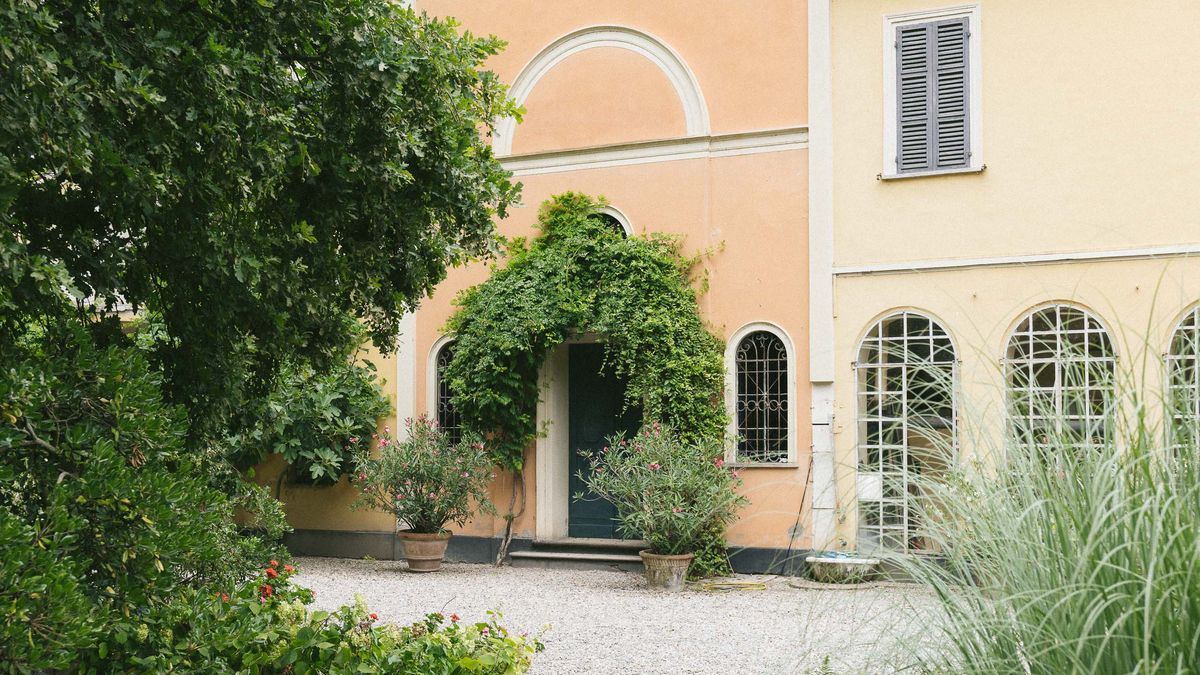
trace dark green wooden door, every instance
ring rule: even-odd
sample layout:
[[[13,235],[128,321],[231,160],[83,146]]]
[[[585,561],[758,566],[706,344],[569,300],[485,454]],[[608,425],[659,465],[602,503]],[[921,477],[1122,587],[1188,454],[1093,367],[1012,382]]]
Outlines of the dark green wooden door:
[[[608,373],[601,373],[603,358],[603,346],[598,344],[578,344],[569,346],[569,412],[568,416],[570,452],[570,502],[568,512],[568,537],[616,538],[615,507],[592,494],[578,475],[581,470],[587,474],[592,470],[588,462],[578,454],[580,449],[597,452],[608,443],[605,439],[624,430],[627,437],[636,432],[641,420],[641,410],[623,410],[626,382]],[[582,501],[575,500],[573,496],[582,492],[586,498]]]

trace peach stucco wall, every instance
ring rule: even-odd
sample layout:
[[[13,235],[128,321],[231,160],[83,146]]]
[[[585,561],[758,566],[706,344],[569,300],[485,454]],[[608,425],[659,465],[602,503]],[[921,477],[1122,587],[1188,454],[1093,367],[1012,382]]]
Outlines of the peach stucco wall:
[[[784,467],[741,469],[750,505],[729,533],[733,546],[802,547],[809,545],[807,492],[810,440],[808,369],[807,150],[802,146],[738,154],[654,160],[599,168],[569,168],[517,177],[524,185],[522,202],[497,227],[506,236],[532,235],[539,205],[552,195],[570,190],[603,196],[629,218],[636,236],[656,231],[680,235],[687,253],[708,252],[703,263],[709,285],[700,298],[701,311],[712,332],[724,339],[751,322],[771,322],[791,339],[797,378],[789,383],[796,419],[795,460]],[[511,44],[488,64],[510,84],[528,62],[559,37],[590,26],[622,26],[654,36],[680,57],[699,83],[713,134],[792,129],[806,124],[806,5],[802,2],[778,0],[751,3],[711,2],[701,10],[687,0],[587,2],[418,0],[416,8],[440,16],[456,16],[471,33],[499,35]],[[545,151],[612,146],[637,141],[687,137],[684,103],[663,71],[644,56],[627,49],[598,47],[569,55],[538,80],[525,102],[526,116],[513,137],[513,153],[529,157]],[[420,307],[411,333],[412,381],[396,382],[397,359],[373,354],[392,398],[412,399],[415,414],[430,413],[431,352],[454,308],[455,294],[488,278],[488,263],[478,262],[453,270]],[[283,493],[294,528],[391,531],[393,524],[386,515],[348,511],[354,489],[345,484],[329,488],[286,488]],[[537,526],[536,482],[537,462],[533,447],[526,458],[524,511],[514,524],[517,536],[533,537]],[[498,535],[503,529],[503,518],[481,517],[457,531],[464,534]],[[493,500],[504,513],[512,494],[511,475],[501,474],[491,487]],[[263,466],[259,478],[270,483],[276,464]]]
[[[500,3],[477,0],[417,0],[415,7],[435,16],[455,16],[471,33],[496,35],[510,42],[507,49],[488,63],[506,82],[512,82],[524,66],[555,39],[584,27],[606,25],[627,26],[653,35],[676,51],[696,76],[706,101],[713,133],[788,127],[804,123],[807,118],[807,5],[797,0],[757,0],[753,2],[697,2],[693,0],[609,0],[601,2],[584,0],[506,0]],[[591,126],[580,127],[577,137],[561,147],[579,147],[603,144],[606,122],[596,121],[595,136]],[[517,139],[525,131],[518,128]]]
[[[580,145],[597,145],[685,136],[687,130],[683,108],[675,90],[661,70],[645,58],[628,50],[615,48],[596,48],[572,56],[541,79],[525,103],[526,112],[514,140],[512,151],[516,154],[549,150]]]

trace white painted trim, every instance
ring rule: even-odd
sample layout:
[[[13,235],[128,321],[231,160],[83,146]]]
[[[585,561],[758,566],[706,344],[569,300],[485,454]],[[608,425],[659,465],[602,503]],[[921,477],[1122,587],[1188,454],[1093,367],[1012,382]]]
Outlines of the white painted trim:
[[[396,349],[395,396],[395,409],[397,436],[406,433],[405,420],[415,416],[416,352],[415,342],[416,324],[415,312],[408,312],[402,316],[399,326]]]
[[[620,224],[625,233],[626,237],[632,237],[635,233],[629,218],[621,211],[612,205],[606,205],[597,209],[597,212],[611,216]]]
[[[564,343],[550,351],[539,372],[539,398],[536,409],[536,417],[539,433],[535,442],[535,536],[541,540],[566,538],[568,533],[569,503],[569,390],[568,386],[569,370],[568,345]]]
[[[811,547],[820,550],[836,546],[836,485],[833,428],[835,362],[834,309],[833,165],[834,159],[833,149],[831,0],[808,0],[808,86],[810,146],[808,179],[809,331],[809,374],[811,397],[810,421],[811,425]]]
[[[763,462],[749,462],[738,460],[735,440],[738,434],[736,408],[737,386],[736,353],[740,342],[749,334],[760,331],[768,332],[780,338],[784,345],[787,358],[787,387],[788,399],[787,403],[788,415],[787,430],[788,438],[786,463],[795,466],[797,459],[797,437],[799,413],[796,409],[796,354],[793,342],[789,334],[776,324],[765,321],[753,321],[742,326],[731,336],[726,345],[725,356],[726,384],[724,391],[725,406],[729,417],[727,435],[731,442],[726,444],[726,461],[746,467],[775,466],[777,463]]]
[[[806,149],[809,143],[807,127],[793,127],[718,135],[641,141],[575,149],[549,151],[502,157],[500,161],[504,168],[520,176],[693,159],[701,159]]]
[[[896,164],[897,146],[896,68],[895,53],[896,30],[899,26],[947,19],[968,18],[969,38],[968,42],[970,114],[970,156],[969,169],[977,172],[983,170],[984,162],[983,129],[983,88],[981,10],[980,5],[974,4],[919,11],[913,11],[888,15],[883,18],[883,71],[884,90],[883,94],[884,136],[882,169],[880,177],[885,180],[908,176],[898,172]],[[921,172],[921,176],[944,173],[962,173],[961,168],[944,171]]]
[[[833,268],[833,275],[842,276],[953,270],[966,268],[1041,265],[1075,262],[1128,260],[1195,256],[1200,255],[1200,244],[1184,244],[1178,245],[1097,251],[1086,251],[973,258],[930,259],[905,262],[839,266]]]
[[[454,335],[443,335],[436,340],[427,354],[426,367],[426,414],[431,420],[437,421],[437,399],[439,386],[437,368],[437,361],[440,351],[455,340]]]
[[[522,69],[510,87],[509,95],[519,105],[523,105],[540,79],[561,62],[573,55],[594,48],[618,48],[631,51],[644,57],[660,69],[671,83],[683,106],[688,136],[709,135],[710,128],[707,108],[697,80],[690,69],[678,53],[654,36],[629,27],[614,25],[601,25],[580,29],[559,38],[543,49]],[[496,156],[504,156],[511,153],[516,124],[515,118],[507,117],[497,123],[493,138],[493,150]]]

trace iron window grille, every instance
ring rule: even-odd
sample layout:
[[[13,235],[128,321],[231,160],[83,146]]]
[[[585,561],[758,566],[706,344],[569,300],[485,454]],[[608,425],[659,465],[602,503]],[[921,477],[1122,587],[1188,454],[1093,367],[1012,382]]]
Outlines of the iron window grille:
[[[1116,359],[1109,334],[1094,315],[1084,309],[1068,305],[1056,304],[1032,311],[1021,320],[1009,339],[1005,361],[1011,431],[1018,442],[1044,447],[1053,446],[1079,450],[1098,447],[1106,442],[1110,437]]]
[[[1200,447],[1200,304],[1187,313],[1173,331],[1168,351],[1165,357],[1166,367],[1168,403],[1170,407],[1170,444],[1177,457],[1182,449]]]
[[[883,318],[870,329],[860,344],[855,365],[857,378],[858,533],[860,550],[929,551],[933,546],[921,533],[918,503],[922,490],[922,481],[946,470],[956,454],[957,428],[955,397],[957,362],[952,340],[944,328],[931,318],[915,312],[903,311]]]
[[[448,343],[439,350],[436,361],[436,383],[437,387],[436,406],[436,419],[438,426],[448,437],[452,444],[458,444],[462,438],[461,417],[452,400],[453,395],[445,374],[454,354],[454,343]]]
[[[782,338],[772,332],[760,330],[746,335],[738,344],[735,354],[736,386],[735,409],[738,438],[737,443],[737,460],[759,463],[782,463],[788,461],[789,394],[788,387],[788,353]]]

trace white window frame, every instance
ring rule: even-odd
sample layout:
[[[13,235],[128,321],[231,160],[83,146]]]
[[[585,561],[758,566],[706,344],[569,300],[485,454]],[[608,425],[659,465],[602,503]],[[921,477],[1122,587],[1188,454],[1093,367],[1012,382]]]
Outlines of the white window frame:
[[[982,57],[981,6],[976,4],[886,15],[883,20],[884,120],[883,169],[879,177],[885,180],[963,173],[977,173],[984,170],[983,136]],[[897,27],[958,18],[968,18],[969,97],[970,159],[966,167],[899,173],[897,169],[897,130],[896,33]]]
[[[426,377],[426,417],[438,423],[438,402],[440,383],[438,368],[438,360],[443,348],[456,341],[456,335],[443,335],[434,342],[427,356]]]
[[[743,467],[768,468],[794,468],[798,467],[797,448],[798,414],[796,408],[796,355],[790,335],[778,325],[764,321],[754,321],[744,325],[731,335],[727,342],[725,354],[726,383],[725,390],[725,404],[729,420],[726,435],[730,441],[726,445],[725,459],[728,464]],[[738,460],[736,440],[738,436],[738,426],[736,405],[737,397],[737,350],[743,339],[750,334],[759,331],[769,332],[781,340],[785,349],[787,360],[787,406],[788,410],[787,425],[787,456],[785,462],[751,462]]]
[[[961,370],[961,358],[958,345],[954,335],[942,320],[931,313],[915,308],[895,308],[879,316],[868,324],[868,329],[860,335],[856,343],[855,360],[853,364],[855,437],[855,501],[858,521],[856,527],[855,539],[860,550],[866,549],[863,520],[863,507],[868,504],[878,504],[886,502],[882,497],[884,472],[865,470],[859,455],[867,445],[862,433],[862,424],[872,420],[866,413],[863,403],[865,396],[872,393],[863,388],[863,366],[879,367],[875,364],[864,364],[860,361],[863,350],[869,341],[878,340],[876,348],[882,354],[885,339],[870,337],[878,330],[881,334],[882,323],[896,319],[905,320],[910,316],[925,320],[945,334],[951,351],[949,366],[951,409],[950,429],[951,443],[951,456],[947,458],[947,470],[953,469],[959,461],[960,434],[958,413]],[[885,551],[910,555],[925,555],[932,552],[908,547],[911,536],[907,515],[912,509],[907,488],[910,481],[908,471],[910,448],[905,445],[904,497],[900,501],[905,514],[904,521],[905,544],[903,550],[885,548],[880,544],[871,551]],[[902,421],[905,439],[909,437],[910,420],[906,417]],[[870,530],[879,536],[888,528],[876,525]],[[915,366],[906,361],[896,363],[904,369]],[[914,341],[913,337],[906,334],[899,340]],[[907,397],[907,388],[895,392]]]
[[[1167,347],[1163,356],[1164,367],[1163,378],[1166,407],[1165,411],[1167,438],[1167,447],[1176,452],[1180,451],[1176,434],[1177,425],[1184,425],[1184,429],[1193,434],[1200,434],[1200,409],[1196,408],[1200,390],[1200,385],[1194,382],[1181,385],[1174,378],[1175,369],[1182,363],[1193,362],[1200,367],[1200,355],[1192,354],[1180,354],[1173,351],[1178,336],[1182,333],[1195,333],[1200,325],[1200,303],[1192,305],[1177,318],[1168,337]],[[1197,391],[1185,391],[1190,397],[1192,408],[1182,413],[1176,407],[1176,397],[1182,389],[1187,390],[1197,386]]]
[[[1107,361],[1110,365],[1112,378],[1109,403],[1115,405],[1119,395],[1116,379],[1119,375],[1120,354],[1115,333],[1107,321],[1089,307],[1076,302],[1064,300],[1041,303],[1022,312],[1006,333],[1001,360],[1004,380],[1006,433],[1011,435],[1020,428],[1021,417],[1014,414],[1013,406],[1014,398],[1020,391],[1014,388],[1012,371],[1014,364],[1025,365],[1030,363],[1030,359],[1013,359],[1010,355],[1015,341],[1022,336],[1047,335],[1054,336],[1056,345],[1064,341],[1067,336],[1078,335],[1079,331],[1061,329],[1056,318],[1055,326],[1049,331],[1020,332],[1022,325],[1031,320],[1034,316],[1047,310],[1069,310],[1079,312],[1100,329],[1096,332],[1103,335],[1110,350],[1110,356],[1093,356],[1089,352],[1083,362],[1099,364]],[[1050,389],[1056,431],[1061,431],[1061,424],[1066,414],[1064,410],[1064,385],[1060,376],[1064,367],[1062,362],[1057,358],[1046,360],[1035,360],[1031,362],[1052,364],[1056,374],[1054,384]],[[1094,385],[1089,377],[1083,389],[1089,393],[1092,389],[1103,390],[1104,381]],[[1105,427],[1105,442],[1111,442],[1119,431],[1114,428]],[[1029,385],[1024,393],[1029,396],[1034,388]],[[1083,335],[1092,333],[1085,327]]]
[[[630,220],[622,211],[611,205],[606,204],[596,209],[596,212],[610,216],[615,219],[625,232],[626,238],[634,236],[634,230]]]

